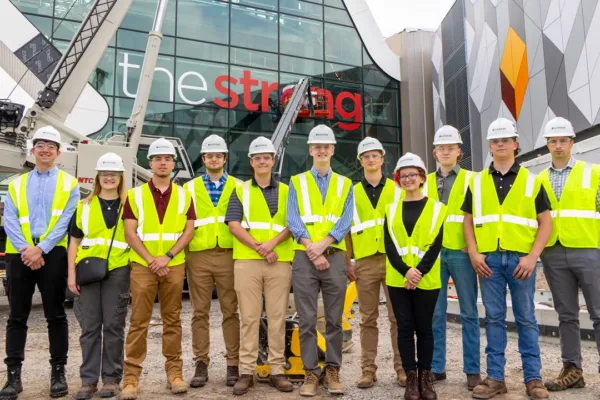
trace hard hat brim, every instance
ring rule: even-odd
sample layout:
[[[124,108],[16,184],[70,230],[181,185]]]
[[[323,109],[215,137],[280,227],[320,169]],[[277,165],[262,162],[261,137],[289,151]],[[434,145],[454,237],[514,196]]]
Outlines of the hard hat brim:
[[[432,143],[434,146],[446,144],[463,144],[463,142],[462,140],[458,141],[450,140],[448,141],[435,141]]]
[[[357,155],[357,159],[360,160],[362,155],[367,152],[370,151],[377,151],[382,152],[382,156],[385,156],[386,153],[384,149],[367,149],[362,151]]]
[[[337,142],[336,141],[318,140],[310,140],[306,142],[308,143],[306,144],[337,144]]]
[[[173,160],[177,160],[177,156],[176,154],[162,153],[158,153],[156,154],[148,155],[147,157],[149,161],[150,159],[151,161],[152,157],[164,155],[172,156],[175,159]]]
[[[107,167],[109,168],[95,168],[96,171],[101,172],[101,171],[108,172],[125,172],[125,169],[123,168],[116,168],[118,167],[113,168]]]
[[[554,132],[551,134],[544,134],[543,136],[544,138],[559,137],[567,137],[574,138],[577,136],[573,133],[569,132]]]
[[[201,151],[201,155],[211,153],[228,153],[228,150],[209,150],[205,151]]]

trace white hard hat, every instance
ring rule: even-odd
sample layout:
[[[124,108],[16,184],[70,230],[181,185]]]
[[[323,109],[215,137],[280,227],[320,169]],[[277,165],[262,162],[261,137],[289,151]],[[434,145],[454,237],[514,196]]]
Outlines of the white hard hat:
[[[125,171],[124,164],[122,158],[118,155],[114,153],[110,152],[103,155],[98,159],[96,167],[96,171],[115,171],[120,172]]]
[[[60,148],[61,140],[61,136],[59,132],[53,126],[47,125],[49,126],[42,127],[37,130],[33,136],[33,142],[39,140],[53,142],[57,144]]]
[[[227,145],[224,139],[216,134],[213,134],[209,136],[202,142],[201,151],[202,154],[207,153],[228,153]]]
[[[575,137],[575,133],[572,124],[568,120],[561,117],[557,117],[547,122],[545,127],[544,138],[557,137]]]
[[[486,140],[494,139],[507,138],[518,138],[518,135],[515,123],[505,118],[498,118],[489,125]]]
[[[433,144],[434,146],[446,144],[463,144],[463,142],[459,132],[455,127],[448,125],[444,125],[435,132]]]
[[[418,155],[408,152],[399,159],[394,170],[396,172],[401,169],[407,167],[413,167],[417,168],[422,169],[427,176],[427,169],[422,159]]]
[[[255,154],[266,153],[275,153],[275,149],[273,143],[267,137],[261,136],[252,141],[249,147],[249,151],[248,156],[250,157]]]
[[[156,155],[170,155],[175,158],[177,157],[175,149],[172,143],[164,138],[159,138],[150,144],[148,153],[146,158],[150,159]]]
[[[336,144],[336,139],[333,130],[329,127],[323,124],[320,124],[313,128],[310,131],[307,143],[310,144]]]
[[[385,151],[382,145],[378,139],[370,137],[367,137],[360,142],[358,146],[357,157],[360,160],[362,154],[369,151],[377,150],[382,152],[382,155],[385,155]]]

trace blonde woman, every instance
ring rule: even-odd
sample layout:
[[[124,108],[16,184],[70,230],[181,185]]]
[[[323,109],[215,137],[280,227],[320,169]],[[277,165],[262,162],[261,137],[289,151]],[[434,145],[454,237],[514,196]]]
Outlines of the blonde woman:
[[[79,202],[76,212],[72,220],[70,232],[71,238],[68,250],[68,287],[77,297],[74,306],[74,311],[81,327],[80,343],[82,351],[82,363],[80,369],[82,385],[74,399],[91,399],[98,390],[97,385],[101,374],[103,385],[99,397],[115,397],[120,391],[120,383],[123,373],[124,334],[129,296],[130,276],[128,245],[125,240],[123,221],[120,217],[121,205],[125,197],[124,171],[123,160],[115,153],[108,153],[100,157],[97,163],[93,192],[85,199]],[[98,278],[98,269],[101,275],[108,269],[104,279]]]

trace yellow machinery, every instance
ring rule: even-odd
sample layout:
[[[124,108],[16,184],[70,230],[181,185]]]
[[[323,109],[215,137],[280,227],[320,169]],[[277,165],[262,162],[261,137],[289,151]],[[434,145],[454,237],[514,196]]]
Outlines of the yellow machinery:
[[[301,358],[301,354],[299,334],[299,324],[294,302],[293,294],[290,294],[288,309],[289,313],[286,319],[285,354],[286,363],[284,367],[284,372],[290,381],[303,381],[305,373]],[[343,341],[343,352],[347,351],[353,346],[352,337],[352,328],[349,320],[355,317],[352,311],[352,306],[357,297],[355,282],[351,282],[347,287],[342,318]],[[259,352],[256,370],[259,381],[268,381],[270,373],[270,367],[268,363],[268,321],[266,316],[262,316],[259,333]],[[319,364],[322,368],[325,358],[326,344],[324,334],[326,326],[322,300],[319,296],[318,304],[317,335],[317,339],[319,359]]]

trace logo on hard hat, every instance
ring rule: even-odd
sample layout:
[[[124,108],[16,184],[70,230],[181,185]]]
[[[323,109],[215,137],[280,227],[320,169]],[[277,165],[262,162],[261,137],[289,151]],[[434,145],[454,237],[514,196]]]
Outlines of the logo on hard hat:
[[[556,127],[551,127],[551,130],[555,130],[558,129],[562,130],[566,130],[568,128],[565,126],[554,126]]]

